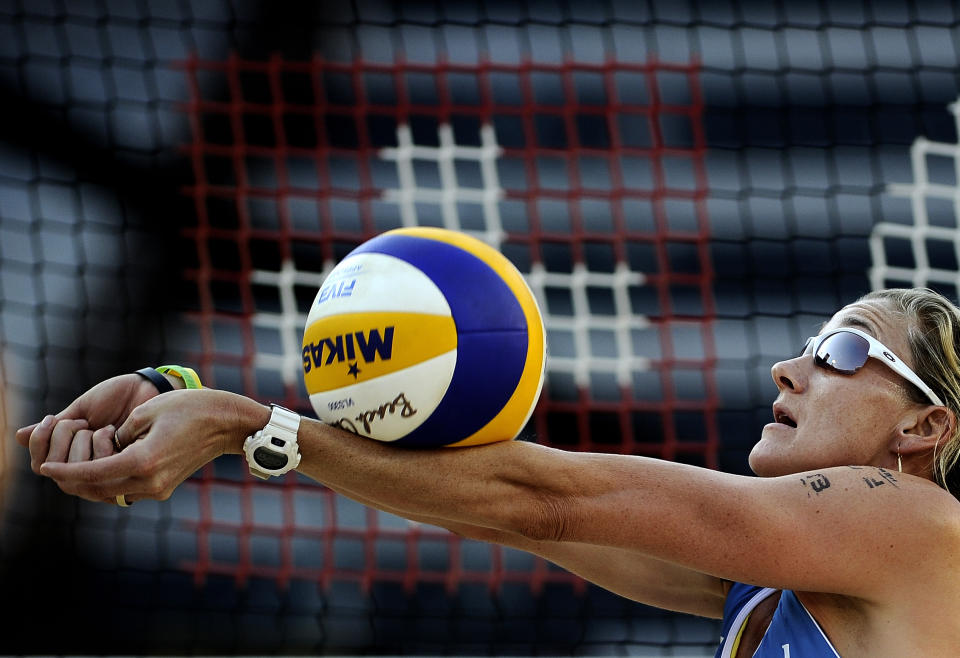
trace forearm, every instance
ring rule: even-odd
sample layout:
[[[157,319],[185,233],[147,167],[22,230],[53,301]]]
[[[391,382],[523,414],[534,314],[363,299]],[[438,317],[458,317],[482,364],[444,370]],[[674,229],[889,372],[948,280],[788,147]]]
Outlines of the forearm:
[[[524,534],[524,516],[537,508],[536,490],[527,477],[532,469],[529,452],[538,446],[510,442],[460,449],[413,450],[400,448],[353,435],[315,421],[305,419],[301,424],[300,447],[303,458],[298,471],[365,504],[414,519],[430,519],[432,523],[450,528],[459,523],[462,531],[471,526],[512,534]]]
[[[310,419],[303,417],[298,437],[302,459],[298,471],[325,485],[334,491],[361,504],[417,522],[438,526],[465,537],[530,550],[534,543],[518,534],[463,520],[455,521],[447,508],[449,503],[436,507],[421,501],[442,487],[448,493],[439,500],[450,501],[451,484],[456,491],[470,484],[462,480],[454,483],[448,478],[429,478],[432,482],[417,473],[417,468],[428,468],[433,476],[440,472],[436,462],[443,459],[443,453],[460,452],[453,449],[424,451],[401,449],[356,436]],[[224,452],[241,454],[244,439],[264,425],[269,416],[267,407],[237,395],[233,400],[237,407],[232,413],[223,408],[217,415],[223,424]],[[410,485],[411,478],[420,485],[415,490]],[[470,454],[475,457],[475,448]]]
[[[528,526],[537,516],[549,478],[540,476],[550,469],[549,464],[565,453],[522,442],[504,442],[464,449],[404,449],[357,436],[306,417],[301,420],[298,440],[302,459],[297,471],[366,504],[410,518],[427,518],[495,529],[518,534],[528,534]],[[213,413],[211,420],[223,424],[224,452],[241,453],[244,438],[263,427],[270,415],[267,407],[246,398],[235,396],[236,410],[223,409]]]

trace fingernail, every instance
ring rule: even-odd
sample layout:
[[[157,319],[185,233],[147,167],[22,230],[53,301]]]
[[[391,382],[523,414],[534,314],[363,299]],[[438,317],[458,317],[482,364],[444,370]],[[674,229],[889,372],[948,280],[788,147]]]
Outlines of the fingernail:
[[[40,427],[46,429],[52,424],[54,420],[54,416],[48,415],[40,422]]]

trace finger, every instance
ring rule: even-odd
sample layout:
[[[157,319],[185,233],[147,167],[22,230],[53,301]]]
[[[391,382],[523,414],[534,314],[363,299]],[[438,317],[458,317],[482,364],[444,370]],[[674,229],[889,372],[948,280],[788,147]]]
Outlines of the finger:
[[[87,424],[85,420],[80,419],[74,420],[59,420],[55,426],[51,435],[50,440],[49,450],[44,461],[54,461],[59,462],[66,461],[69,455],[69,451],[73,440],[73,436],[78,430],[86,428]]]
[[[15,436],[16,440],[21,446],[28,447],[31,436],[36,427],[40,425],[40,423],[35,423],[24,427],[18,428]]]
[[[81,484],[102,483],[114,480],[121,480],[127,483],[136,469],[137,459],[129,450],[103,458],[86,462],[66,463],[55,461],[48,461],[41,465],[40,473],[62,483],[77,483]],[[122,492],[105,491],[102,497],[108,497]]]
[[[93,460],[112,455],[116,452],[113,442],[113,438],[115,430],[114,426],[109,425],[95,431],[92,436],[92,442]]]
[[[130,427],[130,423],[123,423],[120,427],[115,429],[113,436],[111,437],[111,441],[114,452],[119,452],[129,445],[132,444],[135,439],[135,435],[131,434],[124,434],[123,431],[124,426]]]
[[[125,480],[89,483],[81,483],[71,480],[58,480],[51,478],[64,493],[94,502],[104,502],[116,504],[117,492],[132,490],[133,485],[129,480]],[[83,463],[95,463],[87,461]]]
[[[55,421],[55,417],[49,414],[39,423],[35,425],[28,440],[29,451],[31,458],[31,467],[34,472],[39,472],[38,470],[41,463],[46,460],[49,449],[50,435],[53,429]]]
[[[70,462],[85,462],[90,460],[92,456],[92,440],[93,432],[88,429],[81,429],[74,433],[70,446],[67,461]]]
[[[70,477],[63,479],[58,479],[55,475],[56,468],[48,469],[48,467],[67,467],[101,463],[116,458],[112,456],[98,460],[81,463],[51,463],[44,466],[44,474],[46,475],[48,471],[54,474],[50,476],[62,491],[67,494],[95,502],[103,502],[118,505],[117,497],[123,494],[128,503],[144,498],[142,494],[131,494],[142,489],[136,478],[125,476],[119,479],[101,480],[86,482]]]

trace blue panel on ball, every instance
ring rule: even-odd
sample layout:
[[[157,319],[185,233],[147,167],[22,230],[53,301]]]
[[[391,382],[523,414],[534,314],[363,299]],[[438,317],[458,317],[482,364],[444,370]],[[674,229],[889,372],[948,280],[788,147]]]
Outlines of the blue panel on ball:
[[[528,351],[527,321],[522,308],[510,288],[495,270],[478,257],[454,245],[422,237],[391,233],[385,233],[366,242],[350,253],[381,253],[404,260],[420,270],[436,284],[447,300],[458,332],[457,359],[452,379],[442,402],[419,427],[392,444],[411,447],[434,447],[460,441],[481,429],[502,410],[512,395],[523,373]],[[525,415],[528,409],[518,410]]]
[[[452,316],[460,334],[480,330],[497,330],[512,329],[526,331],[527,325],[523,311],[513,292],[494,270],[474,255],[448,243],[407,235],[386,233],[369,240],[352,251],[351,255],[361,253],[382,253],[402,259],[422,271],[440,288],[451,308]]]
[[[528,339],[525,331],[510,331],[478,332],[459,336],[456,365],[450,385],[440,405],[419,427],[392,444],[413,447],[435,447],[459,441],[473,434],[489,422],[507,403],[514,391],[523,372],[527,353]],[[517,412],[526,414],[526,408]]]

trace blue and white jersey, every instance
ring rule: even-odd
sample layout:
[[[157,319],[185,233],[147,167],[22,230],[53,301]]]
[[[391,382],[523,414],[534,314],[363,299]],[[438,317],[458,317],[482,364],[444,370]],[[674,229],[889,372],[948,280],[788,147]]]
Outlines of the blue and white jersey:
[[[784,589],[769,626],[753,656],[757,658],[840,658],[838,654],[818,624],[792,591]],[[779,590],[735,583],[731,588],[726,600],[722,630],[723,634],[715,658],[731,658],[738,643],[740,634],[750,614],[759,603]]]

